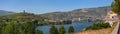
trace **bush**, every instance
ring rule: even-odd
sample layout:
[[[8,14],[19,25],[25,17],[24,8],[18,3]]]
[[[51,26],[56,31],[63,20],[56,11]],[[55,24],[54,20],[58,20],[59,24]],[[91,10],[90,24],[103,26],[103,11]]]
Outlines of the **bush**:
[[[1,31],[3,32],[0,34],[33,34],[35,30],[35,27],[33,23],[31,22],[25,22],[21,23],[11,22],[6,22],[8,23],[4,26],[3,26]]]
[[[44,33],[40,30],[37,30],[36,34],[42,34]]]
[[[56,27],[55,26],[51,26],[50,30],[50,34],[58,34],[58,31]]]
[[[61,26],[59,29],[59,34],[65,34],[66,32],[64,26]]]
[[[72,26],[70,26],[68,32],[69,33],[74,33],[74,27]]]
[[[85,29],[87,30],[91,29],[94,30],[106,28],[109,28],[110,27],[109,23],[106,23],[103,22],[95,24],[92,26],[90,26]]]

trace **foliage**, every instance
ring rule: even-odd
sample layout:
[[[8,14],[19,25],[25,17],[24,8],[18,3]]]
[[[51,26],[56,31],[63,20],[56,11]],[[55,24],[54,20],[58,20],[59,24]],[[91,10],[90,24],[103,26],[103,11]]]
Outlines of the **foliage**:
[[[74,27],[72,26],[70,26],[68,32],[69,33],[74,33]]]
[[[111,5],[112,7],[112,11],[120,15],[120,0],[114,0],[113,4]]]
[[[61,26],[59,29],[59,34],[65,34],[66,32],[64,26]]]
[[[35,30],[35,27],[33,23],[31,22],[25,22],[21,23],[13,22],[6,22],[6,25],[5,25],[1,27],[0,28],[2,28],[0,31],[1,32],[3,32],[0,34],[33,34]],[[4,23],[3,22],[3,24],[4,24]]]
[[[90,26],[85,29],[87,30],[91,29],[94,30],[98,29],[109,28],[110,27],[109,23],[106,23],[102,22],[100,23],[95,24],[92,26]]]
[[[56,27],[55,26],[51,26],[50,30],[50,34],[59,34],[59,33]]]
[[[42,34],[44,33],[40,30],[38,30],[37,29],[36,34]]]

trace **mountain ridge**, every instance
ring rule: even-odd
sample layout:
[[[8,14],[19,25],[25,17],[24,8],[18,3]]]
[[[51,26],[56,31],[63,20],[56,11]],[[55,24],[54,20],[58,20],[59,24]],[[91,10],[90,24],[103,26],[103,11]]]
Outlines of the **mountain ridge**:
[[[10,14],[14,14],[15,12],[3,10],[0,10],[0,16],[9,15]]]
[[[79,18],[79,17],[83,19],[86,18],[91,17],[95,18],[99,18],[104,17],[107,13],[107,12],[111,11],[111,7],[109,6],[105,6],[101,7],[90,8],[76,9],[70,11],[64,12],[54,12],[42,14],[39,15],[50,19],[58,20],[61,19],[65,20],[66,19]]]

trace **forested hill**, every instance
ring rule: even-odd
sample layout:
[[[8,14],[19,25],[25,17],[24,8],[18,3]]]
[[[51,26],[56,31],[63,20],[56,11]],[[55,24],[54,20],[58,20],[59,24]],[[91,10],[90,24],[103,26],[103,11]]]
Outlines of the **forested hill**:
[[[34,34],[38,32],[36,31],[42,31],[40,30],[36,30],[37,25],[42,24],[40,23],[44,23],[43,18],[44,20],[44,18],[34,14],[32,13],[22,12],[20,13],[10,14],[8,15],[0,16],[0,33],[3,34]],[[38,24],[38,23],[39,23],[39,24]]]
[[[108,13],[106,12],[111,11],[111,7],[109,6],[103,6],[105,7],[100,7],[90,8],[78,9],[73,10],[65,12],[55,12],[43,14],[40,15],[43,17],[45,17],[51,19],[65,19],[78,18],[78,17],[83,18],[83,19],[88,17],[99,18],[103,17]]]
[[[26,22],[28,22],[34,20],[39,20],[37,21],[42,22],[45,18],[38,15],[33,14],[33,13],[21,12],[22,13],[17,13],[8,15],[2,16],[0,18],[2,20],[11,21],[9,22],[13,21]]]

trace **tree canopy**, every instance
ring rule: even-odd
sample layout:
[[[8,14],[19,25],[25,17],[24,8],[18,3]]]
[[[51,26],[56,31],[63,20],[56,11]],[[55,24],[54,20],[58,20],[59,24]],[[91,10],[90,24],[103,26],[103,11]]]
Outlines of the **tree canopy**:
[[[114,1],[111,6],[112,7],[112,11],[120,15],[120,0],[114,0]]]
[[[51,26],[50,30],[50,34],[59,34],[57,28],[55,26]]]
[[[64,26],[61,26],[59,29],[59,34],[66,34],[66,32]]]
[[[69,33],[74,33],[74,27],[72,26],[70,26],[68,32]]]

